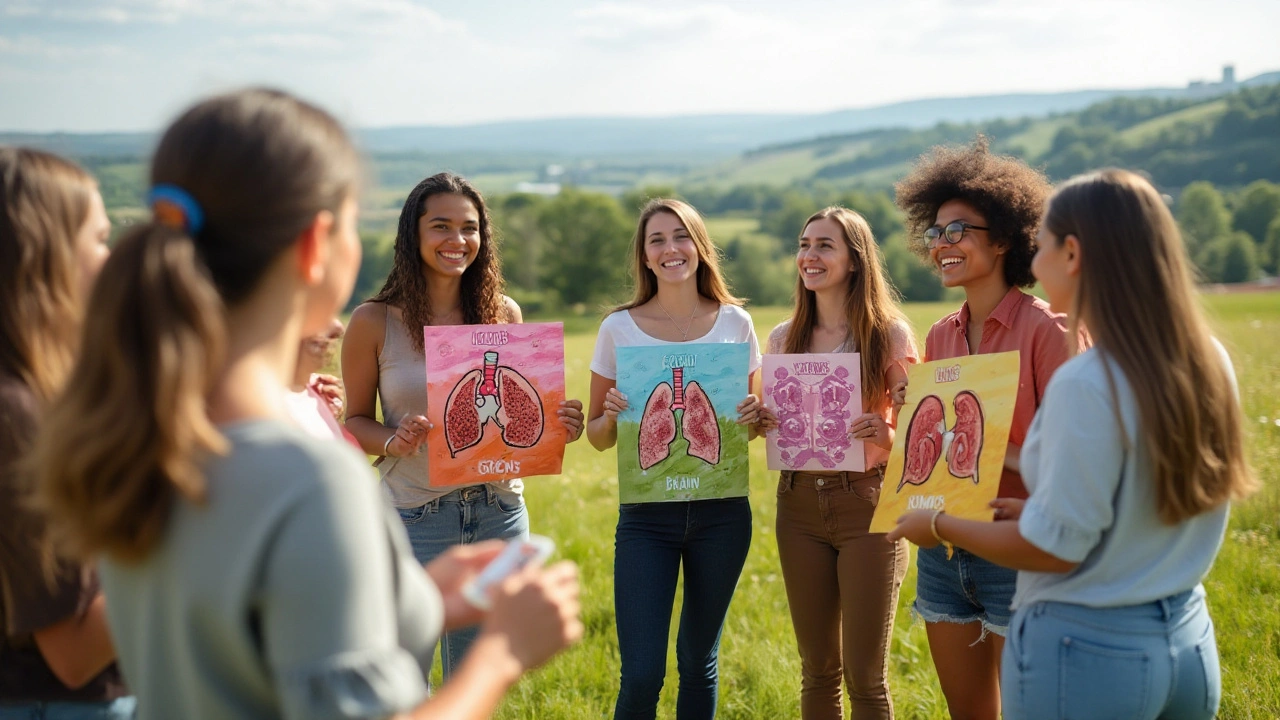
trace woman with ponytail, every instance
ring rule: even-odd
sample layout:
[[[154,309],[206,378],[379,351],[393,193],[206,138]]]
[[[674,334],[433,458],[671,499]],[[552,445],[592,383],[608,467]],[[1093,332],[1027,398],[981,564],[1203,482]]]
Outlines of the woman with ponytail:
[[[114,662],[115,654],[107,627],[105,604],[94,573],[85,565],[49,555],[47,519],[32,506],[33,477],[25,461],[47,406],[62,388],[74,358],[88,290],[106,258],[110,225],[95,181],[84,170],[57,156],[29,149],[0,147],[0,626],[0,717],[131,718],[135,701],[126,694]]]
[[[1084,325],[1094,344],[1057,369],[1023,444],[1020,462],[1029,500],[998,499],[995,523],[957,519],[938,511],[917,511],[903,516],[889,538],[905,537],[924,548],[947,542],[1018,572],[1013,616],[1003,654],[1001,686],[1003,713],[1007,719],[1096,718],[1207,720],[1217,714],[1221,691],[1215,636],[1202,582],[1222,544],[1231,501],[1245,497],[1257,485],[1244,456],[1242,418],[1231,361],[1205,321],[1178,227],[1157,190],[1143,178],[1123,170],[1107,170],[1069,180],[1048,202],[1032,267],[1055,311],[1066,312],[1073,339]]]
[[[352,481],[368,471],[361,456],[347,445],[312,437],[290,422],[287,398],[301,339],[324,330],[352,291],[361,252],[356,226],[359,159],[343,128],[324,111],[278,91],[250,90],[213,98],[191,107],[164,133],[153,156],[149,198],[156,218],[122,238],[91,298],[80,355],[63,396],[49,412],[35,446],[40,496],[66,546],[84,557],[98,557],[124,676],[138,696],[140,718],[283,718],[485,717],[524,670],[544,661],[581,635],[573,565],[526,569],[492,592],[493,610],[484,616],[463,601],[459,589],[501,546],[474,546],[442,557],[424,571],[409,552],[407,537],[372,483]],[[436,696],[425,701],[428,656],[443,626],[481,622],[485,625],[472,662]]]

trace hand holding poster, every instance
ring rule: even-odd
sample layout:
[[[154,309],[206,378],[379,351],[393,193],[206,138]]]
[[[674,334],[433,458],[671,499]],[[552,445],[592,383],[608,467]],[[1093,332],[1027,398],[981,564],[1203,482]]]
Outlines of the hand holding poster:
[[[769,354],[763,358],[763,401],[778,417],[779,428],[766,436],[768,465],[769,470],[842,471],[865,471],[864,442],[850,437],[850,423],[863,413],[859,353],[834,353],[830,354]]]
[[[1015,351],[947,359],[909,367],[907,401],[900,411],[894,443],[870,532],[881,533],[894,529],[898,517],[915,509],[943,509],[952,516],[991,521],[993,514],[989,504],[997,495],[1006,451],[1019,380],[1019,353]]]
[[[557,418],[560,402],[565,399],[563,328],[561,322],[456,326],[426,326],[424,330],[428,402],[427,417],[434,426],[427,435],[429,483],[433,487],[561,473],[567,431]]]
[[[630,346],[617,348],[617,387],[628,399],[628,408],[618,416],[617,436],[620,501],[624,503],[675,501],[747,496],[748,486],[747,428],[737,424],[737,406],[748,394],[748,346],[743,343],[684,343],[677,345]]]

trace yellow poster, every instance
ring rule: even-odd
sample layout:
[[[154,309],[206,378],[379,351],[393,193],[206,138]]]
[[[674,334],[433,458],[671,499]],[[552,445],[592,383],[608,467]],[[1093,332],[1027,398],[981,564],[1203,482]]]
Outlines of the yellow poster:
[[[894,443],[870,532],[877,533],[892,531],[899,516],[916,509],[943,509],[950,515],[979,520],[992,520],[990,501],[997,497],[1019,382],[1019,352],[1011,352],[966,356],[910,366],[906,402],[900,411]]]

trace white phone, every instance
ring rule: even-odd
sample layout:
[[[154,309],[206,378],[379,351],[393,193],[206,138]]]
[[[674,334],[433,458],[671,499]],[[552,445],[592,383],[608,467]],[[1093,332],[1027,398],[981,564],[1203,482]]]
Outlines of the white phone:
[[[556,546],[554,541],[547,537],[539,535],[531,535],[526,539],[519,538],[511,540],[497,556],[469,583],[464,586],[461,591],[470,604],[481,610],[491,610],[491,603],[488,594],[488,589],[532,562],[543,563],[554,551]]]

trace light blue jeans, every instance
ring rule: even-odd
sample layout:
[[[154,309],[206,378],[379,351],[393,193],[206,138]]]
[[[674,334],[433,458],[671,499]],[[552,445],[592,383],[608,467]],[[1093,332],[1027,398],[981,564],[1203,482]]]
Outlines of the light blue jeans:
[[[1216,716],[1221,696],[1220,669],[1213,626],[1205,602],[1202,587],[1142,605],[1101,608],[1054,602],[1038,602],[1016,610],[1002,655],[1001,686],[1004,719],[1052,720],[1056,718],[1088,718],[1092,720],[1207,720]]]
[[[522,496],[509,492],[499,492],[490,485],[477,485],[458,489],[419,507],[398,509],[399,514],[406,528],[416,559],[425,565],[453,545],[466,544],[493,539],[527,538],[529,534],[528,514]],[[445,680],[457,669],[463,657],[477,636],[479,628],[475,626],[445,633],[441,640],[442,673]]]
[[[0,720],[132,720],[136,714],[136,698],[129,696],[110,701],[98,702],[35,702],[15,704],[0,704]]]

